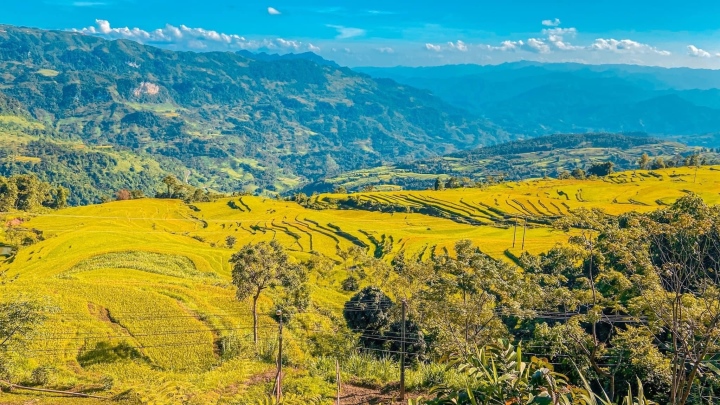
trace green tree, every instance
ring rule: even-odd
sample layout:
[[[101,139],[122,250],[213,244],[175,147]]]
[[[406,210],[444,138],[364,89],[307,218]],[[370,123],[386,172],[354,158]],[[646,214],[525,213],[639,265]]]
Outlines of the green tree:
[[[436,337],[437,342],[435,348],[441,352],[466,352],[469,348],[489,339],[506,336],[507,331],[495,311],[498,304],[514,307],[527,286],[520,273],[509,265],[495,260],[484,254],[468,240],[461,240],[454,246],[454,254],[447,253],[437,256],[424,266],[408,261],[402,265],[396,262],[394,266],[397,272],[401,272],[411,281],[401,284],[412,291],[413,297],[410,307],[415,319],[422,320],[423,327]]]
[[[441,179],[439,176],[435,181],[434,188],[437,191],[442,190],[445,188],[445,184]]]
[[[0,371],[3,370],[6,361],[5,356],[8,349],[12,346],[23,346],[26,342],[32,333],[45,319],[43,312],[43,308],[39,305],[34,300],[23,297],[7,298],[8,293],[4,291],[7,287],[14,279],[8,279],[6,270],[0,270],[0,295],[4,298],[0,305]]]
[[[460,188],[461,184],[460,180],[456,177],[452,176],[447,181],[445,185],[446,188],[453,189]]]
[[[18,191],[18,197],[16,201],[16,209],[27,211],[35,211],[37,210],[47,203],[50,198],[49,188],[50,188],[49,184],[39,181],[38,178],[33,175],[18,175],[11,178],[12,181],[14,181]]]
[[[391,316],[391,311],[394,304],[390,298],[379,288],[375,286],[369,286],[356,293],[344,306],[343,315],[349,328],[354,331],[361,333],[360,342],[365,348],[370,348],[383,346],[384,342],[382,338],[382,334],[392,321]]]
[[[593,163],[586,173],[589,175],[595,175],[593,176],[603,177],[613,173],[614,163],[612,162],[605,162],[601,163]]]
[[[0,177],[0,212],[7,212],[16,207],[18,195],[18,190],[16,185],[13,180],[2,177]]]
[[[281,286],[291,291],[302,287],[307,278],[307,273],[304,267],[291,262],[283,247],[276,240],[269,242],[260,242],[256,244],[247,244],[231,257],[230,262],[232,269],[232,280],[237,289],[235,294],[240,301],[252,297],[253,329],[253,338],[256,345],[258,341],[258,327],[257,304],[259,298],[265,290]]]
[[[167,198],[172,198],[173,193],[172,190],[177,187],[178,183],[178,181],[175,176],[171,175],[167,175],[167,176],[163,178],[162,182],[166,185],[167,189],[166,199]]]
[[[650,169],[655,170],[662,169],[667,167],[667,165],[662,157],[657,157],[651,164]]]
[[[579,168],[572,169],[571,176],[577,179],[585,179],[586,175],[585,171],[583,169]]]
[[[650,159],[647,153],[643,153],[641,157],[639,158],[638,163],[639,168],[644,170],[647,169],[650,162]]]
[[[66,208],[68,204],[69,191],[65,187],[60,186],[55,189],[53,196],[53,208],[58,209]]]
[[[225,238],[226,245],[227,247],[231,249],[235,246],[237,239],[235,236],[231,235],[230,235]]]

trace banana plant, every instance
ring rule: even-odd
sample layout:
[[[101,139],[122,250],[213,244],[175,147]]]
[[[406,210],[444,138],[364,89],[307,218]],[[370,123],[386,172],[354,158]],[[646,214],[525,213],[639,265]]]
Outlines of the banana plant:
[[[527,404],[548,405],[567,405],[571,404],[567,378],[543,366],[540,360],[533,358],[531,362],[523,362],[522,357],[522,349],[513,345],[508,340],[498,340],[495,344],[476,349],[467,356],[457,357],[451,362],[449,367],[455,368],[466,376],[466,386],[460,390],[447,387],[439,387],[433,390],[436,395],[435,399],[417,403],[430,405],[463,404],[482,405],[523,405]]]

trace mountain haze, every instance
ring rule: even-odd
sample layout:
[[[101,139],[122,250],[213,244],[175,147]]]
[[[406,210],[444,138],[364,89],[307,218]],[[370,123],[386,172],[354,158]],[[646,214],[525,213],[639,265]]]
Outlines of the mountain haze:
[[[663,137],[684,137],[688,142],[708,146],[720,146],[720,71],[683,68],[670,69],[654,67],[622,65],[544,64],[529,62],[520,62],[498,65],[454,65],[420,68],[360,68],[356,69],[377,77],[390,78],[409,85],[430,90],[435,95],[454,105],[484,116],[510,131],[530,135],[542,135],[563,132],[629,132],[640,131]]]

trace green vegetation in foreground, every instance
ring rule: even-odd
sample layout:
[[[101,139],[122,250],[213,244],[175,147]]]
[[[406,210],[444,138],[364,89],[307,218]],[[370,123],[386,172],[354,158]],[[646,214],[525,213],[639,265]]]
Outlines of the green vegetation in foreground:
[[[473,333],[472,346],[510,334],[536,346],[530,352],[549,359],[577,385],[581,385],[567,359],[558,355],[573,352],[586,376],[605,378],[594,366],[573,336],[590,345],[584,325],[593,319],[591,291],[582,269],[592,255],[598,273],[593,277],[601,291],[598,312],[619,317],[641,314],[643,298],[632,286],[652,286],[653,278],[630,278],[620,266],[632,257],[644,261],[647,230],[659,236],[668,228],[651,228],[650,218],[627,212],[653,213],[694,192],[708,204],[720,204],[718,166],[615,173],[600,180],[537,180],[499,184],[483,188],[412,192],[382,192],[317,196],[304,207],[298,203],[244,196],[188,205],[178,200],[138,199],[33,214],[10,212],[1,220],[7,233],[21,217],[21,227],[41,231],[44,238],[24,247],[0,265],[11,283],[1,286],[3,303],[32,291],[46,318],[23,347],[9,346],[3,362],[14,382],[54,388],[91,390],[110,396],[131,390],[133,397],[158,403],[238,403],[267,394],[271,385],[263,382],[272,375],[277,323],[273,311],[288,297],[285,290],[270,288],[258,298],[258,347],[253,346],[251,299],[239,301],[231,277],[230,256],[248,243],[276,241],[308,271],[309,306],[292,312],[286,322],[286,393],[306,398],[321,396],[329,403],[333,395],[333,357],[341,356],[345,383],[380,388],[397,382],[397,362],[355,353],[360,337],[346,326],[343,312],[355,289],[376,286],[395,304],[405,296],[424,335],[437,337],[424,354],[433,360],[458,349],[451,336],[464,337],[463,317],[457,317],[444,329],[448,313],[467,311],[488,327]],[[648,360],[625,367],[617,379],[635,384],[634,375],[644,373],[655,382],[645,387],[648,393],[665,395],[670,362],[650,344],[647,330],[616,327],[611,343],[604,340],[596,353],[603,358],[638,358]],[[408,374],[411,391],[425,395],[430,387],[444,383],[461,390],[467,377],[433,362],[414,366]],[[451,281],[465,274],[476,274],[469,279],[483,282],[472,288],[473,299],[464,303],[458,290],[425,290],[427,275]],[[683,221],[690,228],[715,215],[693,198],[690,204],[671,209],[690,210],[679,218],[693,218],[697,211],[707,216]],[[536,315],[575,310],[578,316],[565,323],[546,323]],[[520,246],[522,226],[518,228],[516,248],[512,248],[514,218],[528,217],[525,255]],[[393,336],[397,307],[388,308],[389,322],[381,324],[380,336]],[[12,403],[23,403],[31,394],[2,394]],[[527,315],[506,318],[498,308],[527,311]],[[41,403],[59,403],[55,398],[38,396]],[[359,209],[347,209],[348,200],[357,199]],[[654,308],[666,308],[660,293]],[[609,240],[595,236],[618,230]],[[351,276],[358,280],[357,287],[344,283]],[[686,296],[687,302],[701,302],[702,297]],[[588,213],[602,209],[612,217]],[[596,241],[591,252],[585,238]],[[616,384],[618,396],[627,387]]]

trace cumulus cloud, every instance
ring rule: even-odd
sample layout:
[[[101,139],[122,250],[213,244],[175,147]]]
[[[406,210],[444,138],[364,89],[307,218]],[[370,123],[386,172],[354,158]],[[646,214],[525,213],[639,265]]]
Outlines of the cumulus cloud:
[[[535,38],[531,38],[527,40],[526,49],[532,52],[542,53],[546,53],[550,52],[550,48],[543,40]]]
[[[651,53],[663,56],[672,55],[669,51],[658,49],[650,45],[627,39],[620,40],[597,38],[587,49],[599,51],[598,50],[615,52],[620,53]]]
[[[448,45],[451,49],[457,50],[463,52],[467,52],[468,48],[467,44],[460,40],[455,41],[457,42],[449,42]]]
[[[332,25],[328,24],[327,27],[336,29],[338,33],[335,39],[345,39],[362,36],[366,35],[366,30],[358,28],[347,27],[338,25]]]
[[[432,44],[430,43],[426,43],[424,48],[430,51],[439,52],[442,50],[442,47],[439,45]]]
[[[280,15],[281,13],[280,11],[273,7],[268,7],[267,10],[268,14],[273,15]]]
[[[573,37],[577,34],[577,30],[574,28],[553,28],[549,29],[543,29],[541,33],[547,37],[547,41],[551,44],[556,48],[560,50],[567,51],[584,49],[582,46],[576,46],[572,45],[565,40],[565,36]]]
[[[556,27],[560,25],[561,23],[560,19],[556,18],[552,20],[543,20],[542,23],[543,26]]]
[[[381,53],[389,54],[393,54],[395,52],[393,48],[389,47],[382,47],[376,49]]]
[[[508,52],[523,51],[535,53],[550,53],[550,47],[543,40],[536,38],[531,38],[526,41],[521,40],[515,41],[506,40],[501,43],[500,46],[480,45],[480,48],[488,50]]]
[[[687,47],[688,51],[688,55],[695,57],[707,58],[712,57],[710,53],[702,49],[698,48],[693,45],[688,45]]]
[[[108,20],[96,20],[96,25],[80,29],[73,29],[73,31],[85,34],[98,36],[109,39],[127,39],[139,42],[183,48],[209,50],[232,50],[243,49],[252,50],[265,49],[280,52],[286,51],[290,52],[310,50],[316,52],[319,48],[309,43],[280,38],[250,39],[234,34],[227,34],[201,28],[193,28],[182,25],[178,27],[169,24],[164,27],[149,31],[138,28],[123,27],[119,28],[112,27]]]

